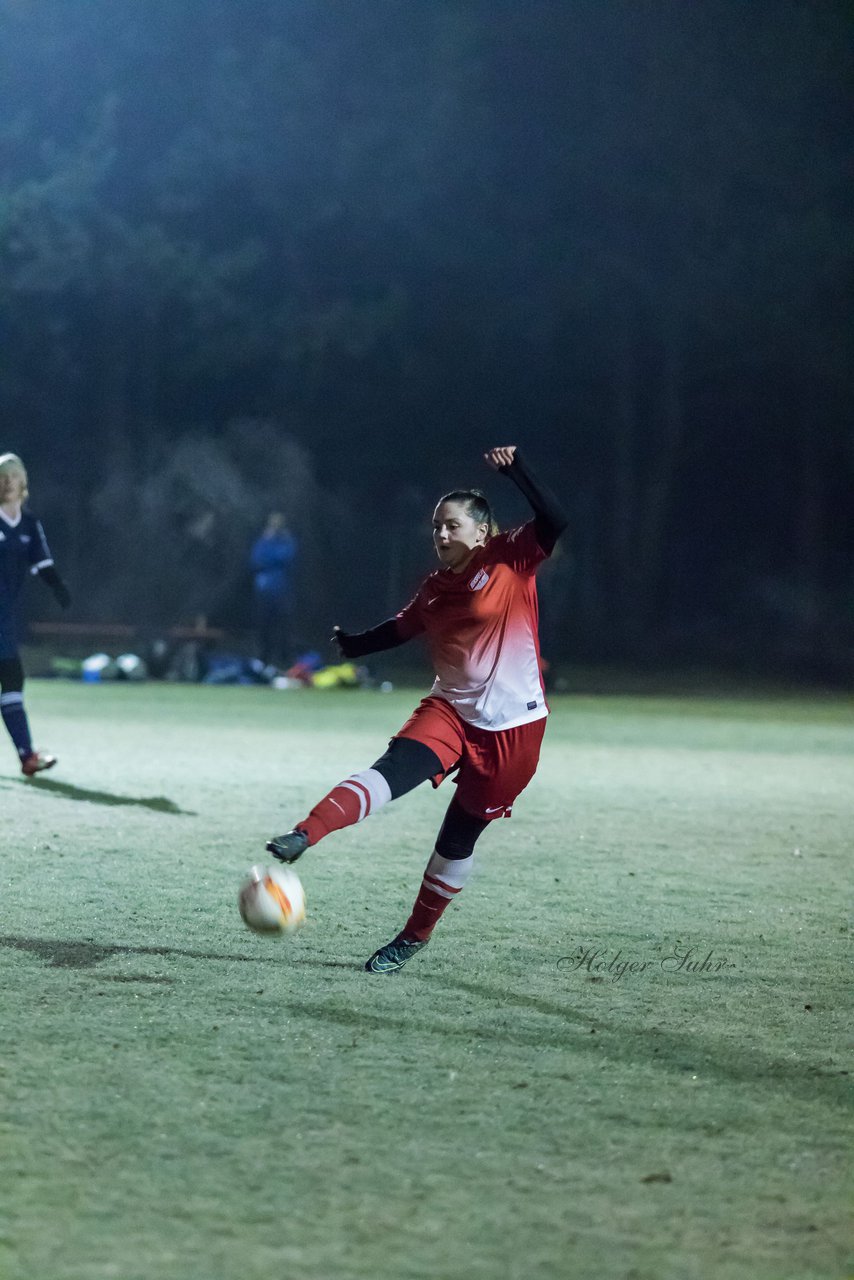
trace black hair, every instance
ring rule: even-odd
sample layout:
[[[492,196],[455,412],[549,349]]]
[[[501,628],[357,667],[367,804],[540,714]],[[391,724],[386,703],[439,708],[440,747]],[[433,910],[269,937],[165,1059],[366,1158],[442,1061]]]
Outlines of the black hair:
[[[493,538],[499,531],[499,526],[493,514],[489,501],[484,493],[480,489],[473,488],[462,490],[453,490],[442,497],[437,505],[441,505],[446,502],[453,502],[463,505],[466,512],[477,524],[486,523],[489,528],[489,536]]]

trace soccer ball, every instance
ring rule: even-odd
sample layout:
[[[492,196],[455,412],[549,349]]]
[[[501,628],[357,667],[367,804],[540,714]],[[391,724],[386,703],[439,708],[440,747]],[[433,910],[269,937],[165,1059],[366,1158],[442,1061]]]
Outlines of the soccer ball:
[[[250,929],[261,934],[284,934],[296,930],[305,921],[305,895],[300,879],[292,869],[282,866],[263,868],[257,866],[252,868],[249,877],[241,886],[238,897],[238,903],[241,917]]]

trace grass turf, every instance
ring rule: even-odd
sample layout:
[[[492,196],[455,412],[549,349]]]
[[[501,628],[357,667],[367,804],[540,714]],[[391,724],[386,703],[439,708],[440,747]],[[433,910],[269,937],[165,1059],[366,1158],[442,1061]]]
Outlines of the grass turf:
[[[27,696],[37,740],[62,757],[56,773],[28,783],[16,776],[10,748],[0,782],[3,823],[0,1028],[0,1276],[4,1280],[254,1280],[274,1274],[317,1280],[538,1280],[580,1276],[612,1280],[839,1280],[853,1270],[850,1225],[850,834],[854,827],[852,701],[557,698],[539,773],[510,822],[498,822],[481,840],[478,871],[425,950],[399,975],[368,977],[360,965],[404,921],[451,790],[424,788],[307,854],[298,867],[308,895],[310,922],[293,941],[256,939],[238,919],[235,889],[268,835],[290,826],[334,781],[373,760],[414,704],[414,694],[275,693],[268,690],[30,683]]]

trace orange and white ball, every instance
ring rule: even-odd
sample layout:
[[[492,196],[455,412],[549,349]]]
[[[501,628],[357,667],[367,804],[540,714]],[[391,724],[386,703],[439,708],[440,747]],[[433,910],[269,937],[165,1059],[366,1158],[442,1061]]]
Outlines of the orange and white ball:
[[[302,884],[298,876],[291,868],[283,866],[263,868],[257,866],[252,868],[249,877],[241,886],[238,897],[238,903],[241,917],[250,929],[261,934],[286,934],[298,929],[305,919],[305,896]]]

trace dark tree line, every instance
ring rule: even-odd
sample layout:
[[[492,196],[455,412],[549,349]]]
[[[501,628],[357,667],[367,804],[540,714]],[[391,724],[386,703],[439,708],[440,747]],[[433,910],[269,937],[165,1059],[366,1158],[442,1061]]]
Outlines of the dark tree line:
[[[543,587],[553,647],[572,657],[691,655],[809,660],[844,670],[854,651],[854,436],[851,425],[851,23],[843,4],[582,0],[578,2],[315,0],[284,6],[269,0],[42,0],[0,0],[0,299],[3,440],[27,457],[40,501],[78,584],[79,616],[175,618],[195,611],[240,617],[244,548],[269,506],[288,505],[304,539],[304,633],[323,632],[331,609],[365,623],[403,597],[425,561],[421,546],[432,499],[451,484],[479,481],[480,447],[518,440],[568,499],[573,538]],[[186,577],[200,512],[217,510],[218,547]],[[509,494],[492,483],[507,520],[521,514]]]

